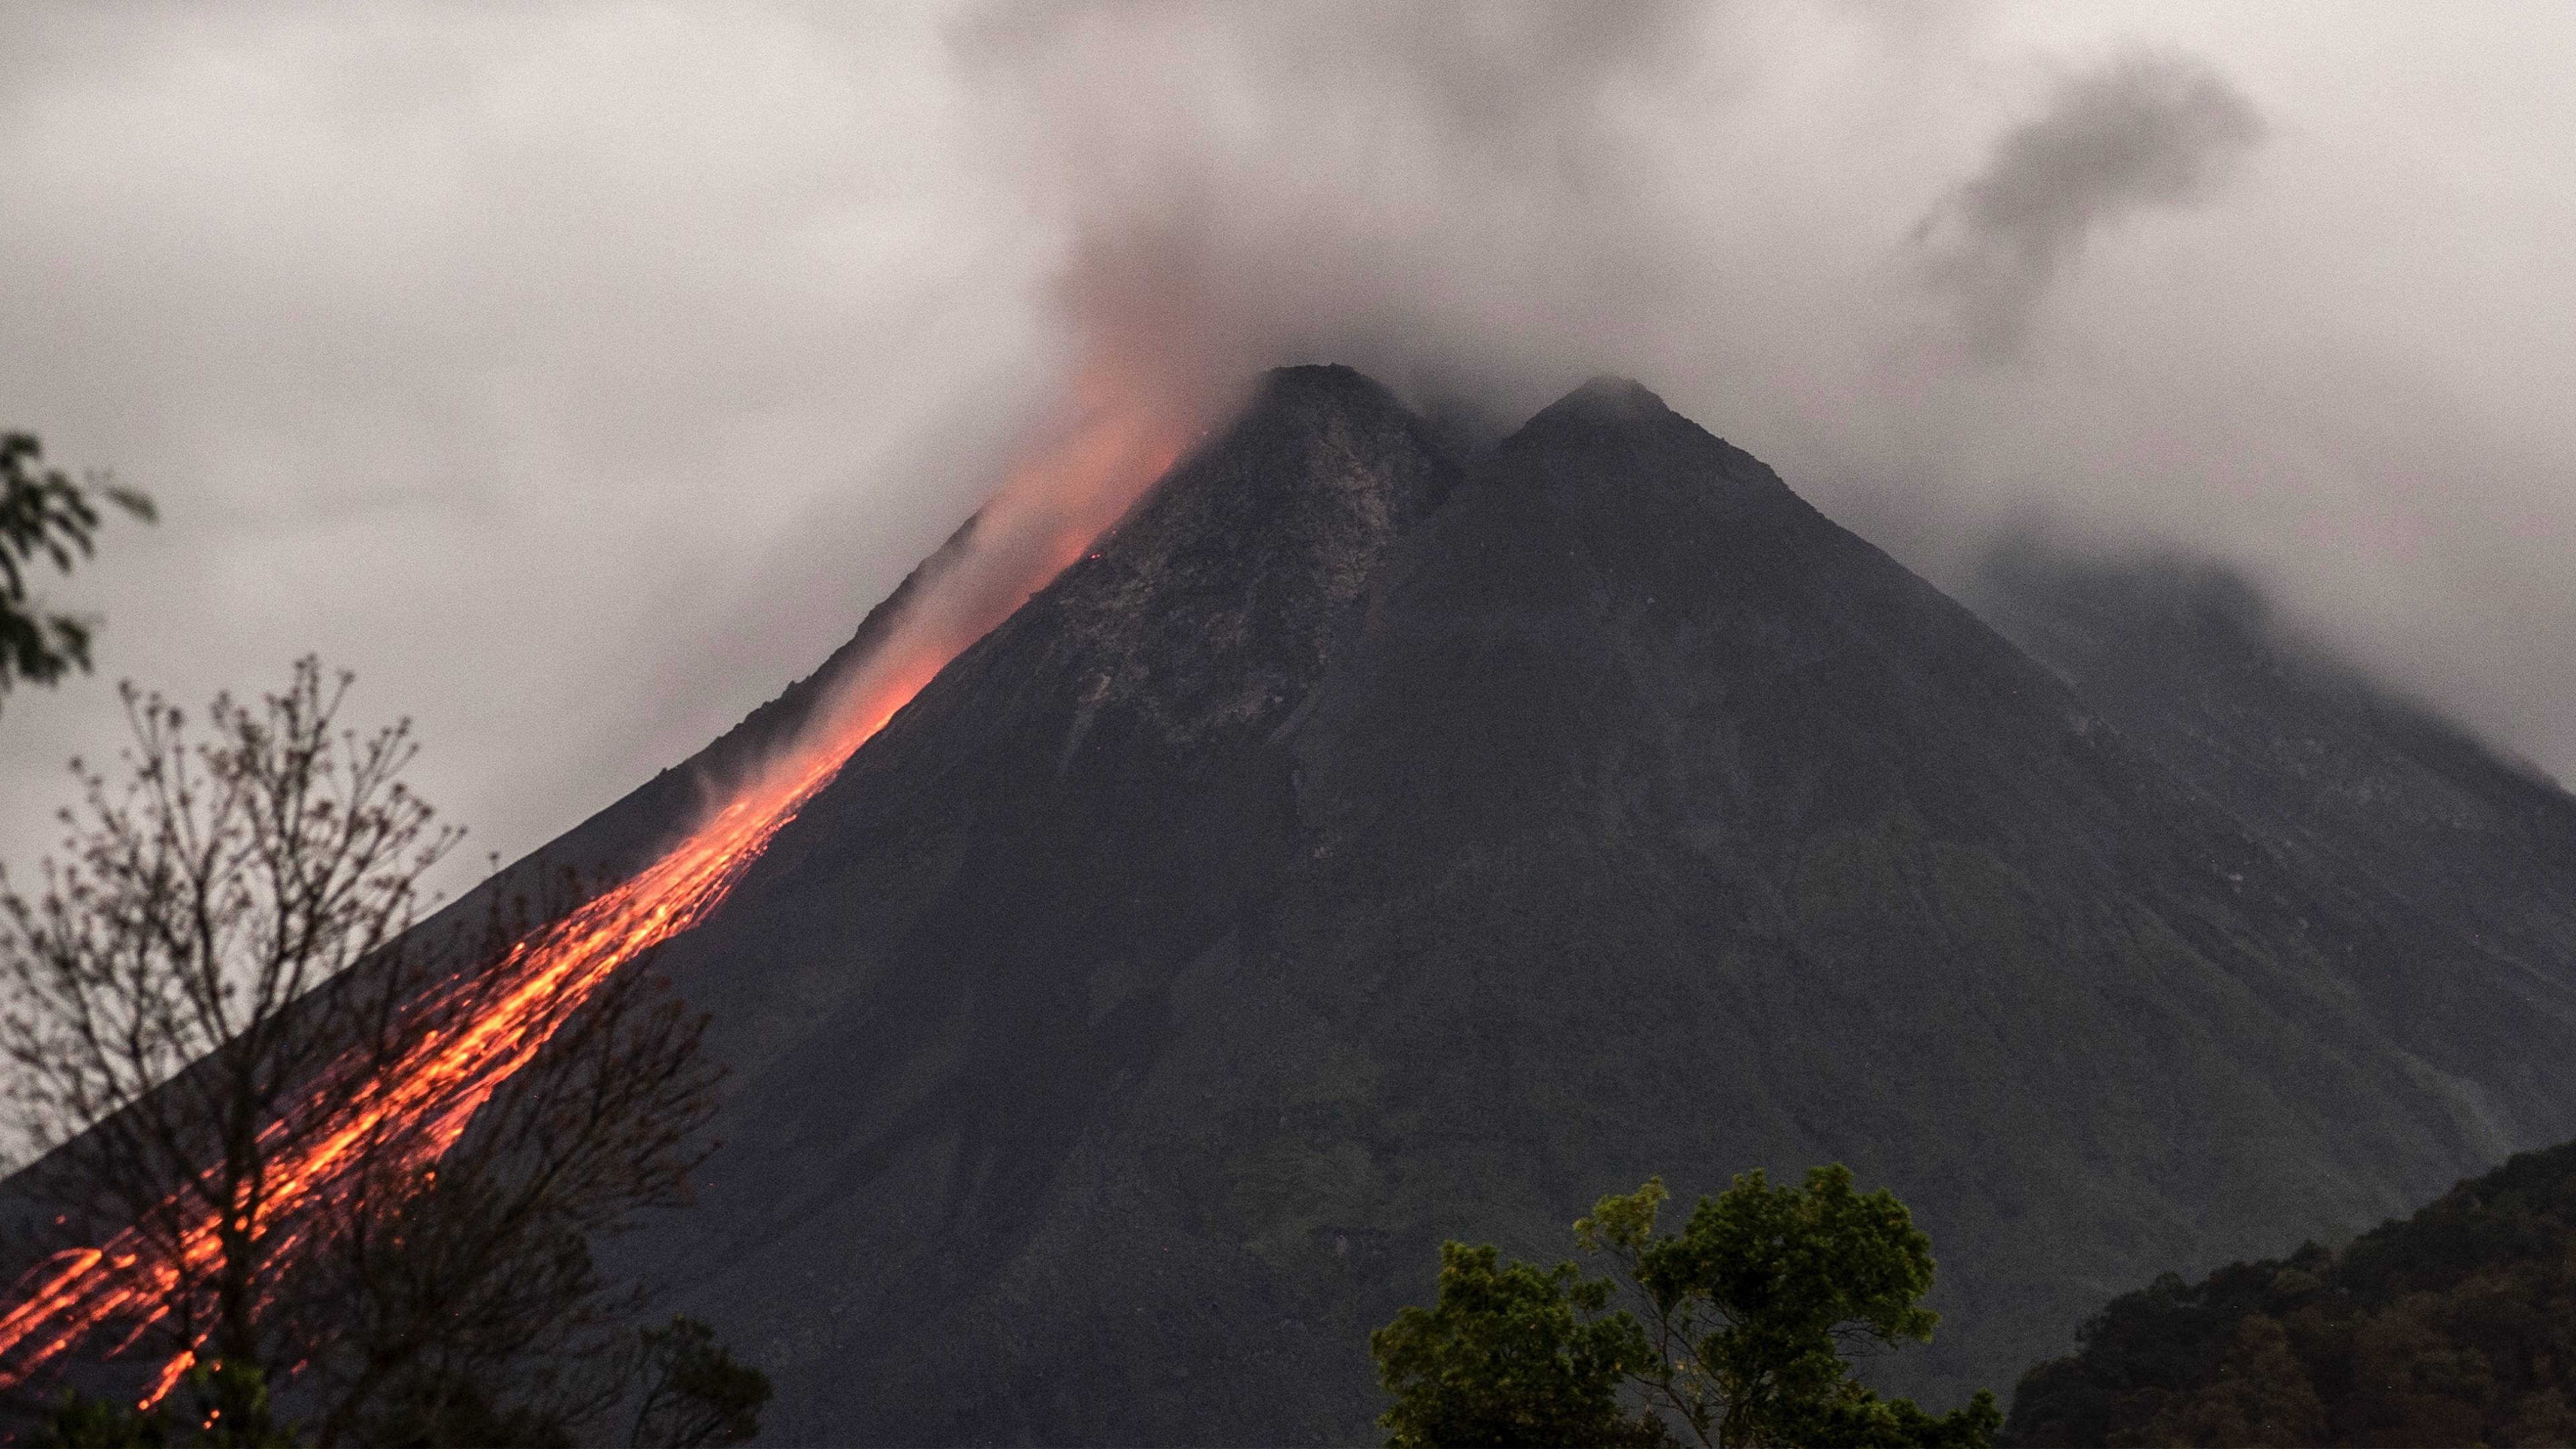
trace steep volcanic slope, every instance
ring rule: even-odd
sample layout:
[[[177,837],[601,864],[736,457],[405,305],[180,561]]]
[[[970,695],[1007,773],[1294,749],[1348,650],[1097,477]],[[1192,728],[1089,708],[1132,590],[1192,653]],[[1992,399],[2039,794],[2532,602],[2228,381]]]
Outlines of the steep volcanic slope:
[[[1275,374],[1241,421],[1180,468],[1116,533],[928,687],[778,842],[715,931],[688,941],[676,963],[689,998],[716,1011],[720,1048],[740,1069],[712,1178],[673,1242],[644,1245],[779,1378],[783,1437],[1254,1437],[1275,1412],[1309,1429],[1344,1421],[1353,1389],[1307,1372],[1339,1329],[1281,1325],[1296,1310],[1258,1259],[1206,1237],[1171,1187],[1175,1130],[1199,1130],[1206,1103],[1198,1090],[1135,1117],[1135,1098],[1175,1039],[1213,1043],[1215,1030],[1178,1023],[1180,979],[1255,908],[1301,847],[1283,726],[1360,629],[1370,581],[1391,543],[1448,495],[1456,472],[1391,395],[1343,368]],[[1100,1123],[1123,1117],[1149,1131],[1102,1144]],[[1222,997],[1192,1006],[1230,1024]]]
[[[2350,966],[2357,989],[2369,991],[2414,1049],[2491,1088],[2487,1099],[2517,1141],[2552,1141],[2576,1134],[2576,1066],[2548,1024],[2576,1014],[2576,798],[2529,768],[2502,760],[2454,725],[2381,688],[2319,647],[2284,638],[2259,592],[2225,568],[2177,557],[2081,559],[2026,540],[1996,552],[1983,572],[1975,602],[1982,615],[2065,679],[2133,741],[2209,794],[2272,849],[2315,875],[2388,943]]]
[[[1687,1195],[1740,1168],[1843,1160],[1912,1201],[1941,1249],[1948,1326],[1904,1381],[1937,1394],[2010,1379],[2119,1286],[2388,1213],[2500,1154],[2547,1112],[2548,1081],[2483,1079],[2456,1035],[2416,1036],[2360,978],[2404,969],[2379,925],[2144,752],[1987,627],[1632,384],[1594,383],[1539,416],[1463,479],[1385,391],[1343,369],[1275,373],[1244,419],[1185,464],[1109,540],[938,677],[781,836],[722,912],[669,958],[737,1072],[699,1208],[628,1246],[777,1378],[782,1439],[1278,1442],[1367,1436],[1366,1329],[1428,1289],[1433,1244],[1463,1234],[1554,1257],[1590,1198],[1661,1170]],[[2525,1044],[2576,1055],[2565,1016],[2525,1011]]]

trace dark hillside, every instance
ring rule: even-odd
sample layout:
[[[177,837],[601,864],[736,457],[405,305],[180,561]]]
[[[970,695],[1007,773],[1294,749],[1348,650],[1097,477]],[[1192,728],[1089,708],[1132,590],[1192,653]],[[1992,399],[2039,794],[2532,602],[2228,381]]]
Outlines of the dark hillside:
[[[2576,1438],[2576,1144],[2520,1155],[2484,1177],[2462,1183],[2409,1219],[2389,1221],[2336,1253],[2310,1243],[2287,1259],[2231,1264],[2193,1284],[2172,1273],[2113,1301],[2086,1325],[2081,1353],[2034,1368],[2018,1386],[2005,1438],[2018,1445],[2560,1445]]]
[[[2576,1134],[2576,1061],[2559,1048],[2558,1026],[2576,1017],[2576,799],[2536,771],[2501,758],[2429,709],[2386,691],[2331,654],[2283,638],[2261,594],[2226,568],[2179,558],[2077,559],[2026,541],[1998,552],[1985,571],[1977,603],[1987,619],[2062,676],[2126,736],[2208,795],[2269,849],[2321,884],[2339,913],[2377,937],[2347,958],[2343,970],[2412,1051],[2470,1086],[2502,1137],[2524,1145]]]

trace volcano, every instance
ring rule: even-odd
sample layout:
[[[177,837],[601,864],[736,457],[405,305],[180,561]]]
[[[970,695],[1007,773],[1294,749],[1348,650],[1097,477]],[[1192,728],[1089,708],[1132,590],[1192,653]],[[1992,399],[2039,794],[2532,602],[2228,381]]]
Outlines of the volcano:
[[[1942,1258],[1937,1343],[1878,1369],[1891,1385],[1948,1400],[2061,1349],[2086,1310],[2141,1278],[2373,1223],[2516,1148],[2576,1131],[2576,985],[2567,935],[2524,932],[2520,953],[2467,951],[2438,881],[2353,870],[2353,849],[2403,850],[2388,819],[2316,816],[2298,833],[2225,784],[2189,726],[2154,724],[2157,655],[2123,678],[2045,665],[1633,383],[1595,380],[1466,460],[1382,387],[1344,368],[1275,372],[1239,419],[1185,460],[1093,551],[947,668],[782,832],[721,910],[664,958],[735,1073],[698,1207],[621,1246],[777,1379],[772,1432],[787,1440],[1285,1442],[1366,1439],[1376,1402],[1365,1333],[1429,1291],[1436,1242],[1454,1235],[1553,1260],[1591,1199],[1661,1171],[1685,1199],[1743,1169],[1841,1161],[1912,1203]],[[2070,640],[2106,586],[2022,590],[2021,633]],[[2567,861],[2568,798],[2534,783],[2515,801]],[[2245,767],[2286,800],[2315,782],[2261,761]]]
[[[765,1433],[780,1442],[1351,1442],[1375,1437],[1367,1331],[1430,1294],[1438,1241],[1457,1236],[1554,1262],[1593,1199],[1661,1172],[1683,1202],[1744,1170],[1840,1161],[1909,1202],[1940,1256],[1937,1342],[1870,1367],[1885,1387],[1951,1402],[2065,1349],[2084,1314],[2135,1282],[2368,1225],[2523,1147],[2576,1135],[2576,801],[2437,721],[2286,656],[2197,576],[2004,567],[1973,613],[1798,498],[1772,471],[1623,380],[1589,382],[1495,445],[1466,448],[1348,368],[1282,369],[1082,557],[941,671],[778,831],[721,904],[659,957],[732,1072],[696,1204],[608,1247],[776,1381]],[[701,784],[752,772],[885,637],[936,559],[823,672],[557,844],[555,859],[631,870],[689,821]]]

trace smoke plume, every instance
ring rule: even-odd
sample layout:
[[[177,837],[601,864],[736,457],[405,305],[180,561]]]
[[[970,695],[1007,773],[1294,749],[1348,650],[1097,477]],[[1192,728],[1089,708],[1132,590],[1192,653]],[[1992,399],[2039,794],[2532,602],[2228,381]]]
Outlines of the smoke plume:
[[[991,105],[995,149],[1069,238],[1056,296],[1088,355],[1105,355],[1206,412],[1262,366],[1312,360],[1346,361],[1424,399],[1465,395],[1506,407],[1527,402],[1569,366],[1566,340],[1635,313],[1657,286],[1684,286],[1649,219],[1655,183],[1625,152],[1624,96],[1667,81],[1706,17],[1699,8],[1657,0],[1618,0],[1588,7],[1502,6],[1449,0],[1405,7],[1352,3],[1283,7],[993,6],[959,29],[960,52]]]
[[[2186,207],[2205,201],[2264,130],[2254,106],[2208,64],[2187,56],[2138,54],[2066,80],[2046,112],[2012,128],[1999,140],[1986,167],[1962,184],[1916,229],[1915,240],[1929,249],[1928,276],[1937,288],[1954,296],[1967,342],[1989,360],[2014,356],[2027,338],[2033,313],[2058,273],[2078,258],[2088,236],[2145,209]]]
[[[2576,360],[2576,191],[2562,160],[2576,105],[2558,72],[2576,23],[2563,9],[2320,10],[1985,3],[1227,4],[523,6],[33,3],[0,8],[0,193],[22,202],[0,237],[0,421],[157,495],[164,524],[112,537],[61,603],[104,615],[100,677],[14,697],[0,752],[1,859],[25,866],[49,846],[64,757],[113,755],[119,675],[188,699],[255,688],[308,649],[357,668],[368,707],[420,722],[423,788],[504,856],[532,848],[708,740],[844,641],[855,621],[1007,479],[978,553],[932,635],[969,633],[1136,483],[1122,465],[1071,491],[1036,464],[1192,436],[1264,365],[1348,361],[1446,416],[1506,427],[1595,372],[1631,374],[1936,582],[1961,583],[1989,538],[2037,512],[2089,546],[2178,545],[2237,563],[2328,640],[2564,775],[2576,774],[2576,430],[2563,401]]]
[[[2219,62],[2166,38],[2012,50],[1977,11],[1937,15],[1899,6],[1167,6],[1072,3],[976,11],[954,33],[989,155],[1060,241],[1053,295],[1077,354],[1116,357],[1201,415],[1260,366],[1349,361],[1428,408],[1509,425],[1587,375],[1625,372],[1779,467],[1797,488],[1940,582],[1962,587],[1996,535],[2037,525],[2095,548],[2178,546],[2224,558],[2280,594],[2287,618],[2507,744],[2569,769],[2576,731],[2539,703],[2576,696],[2576,660],[2563,648],[2503,643],[2524,607],[2576,628],[2576,604],[2534,596],[2520,580],[2549,556],[2454,509],[2428,514],[2417,500],[2432,475],[2497,504],[2536,485],[2530,449],[2460,415],[2451,385],[2417,363],[2407,328],[2356,344],[2332,275],[2292,261],[2334,245],[2298,208],[2333,153],[2314,136],[2258,177],[2246,163],[2276,127]],[[2393,449],[2382,434],[2402,414],[2425,429]]]

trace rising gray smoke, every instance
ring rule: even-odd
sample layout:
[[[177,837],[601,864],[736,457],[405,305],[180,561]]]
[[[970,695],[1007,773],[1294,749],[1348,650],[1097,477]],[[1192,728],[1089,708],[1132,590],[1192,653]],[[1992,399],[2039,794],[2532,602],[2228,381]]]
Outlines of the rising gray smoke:
[[[1911,565],[1955,583],[1991,534],[2036,509],[2102,547],[2167,540],[2231,558],[2345,646],[2561,772],[2576,775],[2576,425],[2563,421],[2576,321],[2576,193],[2562,158],[2576,113],[2554,59],[2576,49],[2576,15],[2560,10],[2167,10],[2136,3],[1203,4],[900,7],[752,0],[722,7],[21,3],[0,12],[0,309],[0,421],[159,495],[164,525],[114,536],[61,602],[104,614],[101,678],[14,696],[0,742],[0,860],[33,863],[68,754],[112,755],[119,674],[191,699],[260,687],[308,648],[359,669],[368,709],[420,719],[425,788],[504,855],[535,846],[705,741],[818,660],[1025,455],[1020,431],[1102,364],[1204,413],[1262,365],[1346,360],[1431,403],[1511,424],[1595,371],[1633,374]]]
[[[1936,288],[1954,297],[1968,344],[1986,360],[2016,356],[2028,337],[2033,315],[2057,275],[2078,259],[2088,237],[2143,210],[2185,208],[2205,201],[2264,132],[2253,104],[2205,62],[2182,55],[2134,54],[2065,80],[2047,110],[2005,132],[1984,169],[1963,183],[1915,231],[1915,241],[1928,249],[1927,276]]]
[[[2327,277],[2283,262],[2325,241],[2302,221],[2263,213],[2249,162],[2272,129],[2259,99],[2189,48],[2113,43],[2071,63],[2033,50],[2004,72],[2036,80],[1979,137],[1958,133],[1960,57],[1993,53],[1975,14],[1896,7],[1062,5],[985,9],[956,32],[994,153],[1066,239],[1056,295],[1082,345],[1148,361],[1204,394],[1266,365],[1329,359],[1361,365],[1426,405],[1459,404],[1506,424],[1599,370],[1637,375],[1695,418],[1775,463],[1801,491],[1941,582],[1962,585],[1996,533],[2034,522],[2100,547],[2176,543],[2222,556],[2282,592],[2288,617],[2562,772],[2576,764],[2576,659],[2561,645],[2503,643],[2526,608],[2576,627],[2576,604],[2517,581],[2556,557],[2457,513],[2426,520],[2411,502],[2432,466],[2517,497],[2536,482],[2401,358],[2356,390],[2330,379],[2405,337],[2341,347],[2347,311]],[[2429,432],[2392,451],[2375,438],[2395,415],[2417,416]]]
[[[1620,102],[1667,85],[1695,52],[1707,12],[1666,0],[1621,0],[1581,7],[1451,4],[1168,7],[1112,4],[996,5],[959,30],[961,53],[993,106],[995,146],[1072,237],[1058,296],[1088,342],[1162,368],[1180,388],[1204,388],[1283,361],[1347,361],[1419,396],[1477,390],[1505,408],[1533,401],[1555,378],[1583,365],[1574,339],[1613,333],[1688,279],[1654,225],[1656,183],[1623,144],[1637,123]]]

